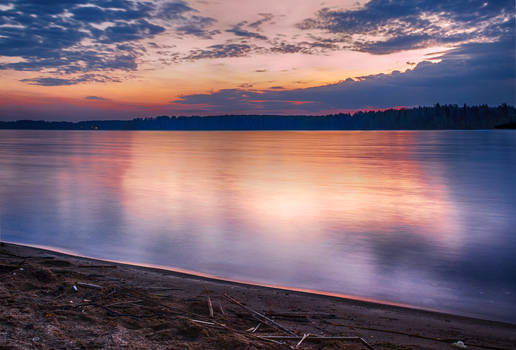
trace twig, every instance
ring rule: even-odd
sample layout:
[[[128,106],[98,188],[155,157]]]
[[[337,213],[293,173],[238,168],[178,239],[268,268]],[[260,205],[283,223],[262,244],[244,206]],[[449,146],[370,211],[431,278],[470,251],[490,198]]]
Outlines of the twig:
[[[210,322],[199,320],[194,319],[190,319],[190,321],[197,323],[208,325],[217,325],[213,322]]]
[[[297,334],[291,330],[285,327],[264,315],[256,311],[249,307],[244,305],[237,300],[226,294],[224,294],[224,298],[225,297],[230,301],[243,308],[257,316],[263,320],[265,320],[268,324],[285,332],[292,335],[297,337]]]
[[[338,317],[334,314],[331,314],[319,312],[266,312],[265,315],[273,317],[290,318],[300,318],[329,319],[334,319]]]
[[[280,341],[279,341],[272,339],[264,338],[260,336],[251,335],[251,337],[255,337],[260,340],[262,341],[266,341],[274,343],[280,345],[284,345],[287,343]]]
[[[316,336],[310,335],[309,338],[311,340],[357,340],[361,339],[360,337],[356,336]],[[262,336],[257,336],[260,337],[270,339],[295,340],[303,338],[300,336],[292,336],[270,335],[260,335]]]
[[[222,314],[223,315],[225,316],[225,313],[223,309],[222,305],[220,301],[218,301],[219,307]]]
[[[76,285],[87,288],[98,289],[102,289],[102,286],[94,284],[87,283],[81,282],[77,282]]]
[[[143,300],[135,300],[131,301],[124,301],[113,303],[104,306],[108,307],[121,305],[128,304],[135,304],[140,302]]]
[[[250,328],[245,331],[252,333],[256,332],[256,331],[259,327],[261,324],[262,323],[258,323],[257,326],[253,327]]]
[[[212,303],[210,296],[207,297],[209,312],[210,318],[214,318],[214,313]]]
[[[350,328],[362,329],[367,330],[396,334],[428,340],[439,342],[448,343],[452,343],[457,339],[445,338],[440,338],[420,335],[418,334],[409,333],[398,331],[365,327],[350,325],[339,324],[329,323],[335,326],[344,326]],[[512,350],[512,349],[494,346],[482,344],[468,343],[468,345],[481,348],[496,350]]]
[[[354,340],[362,342],[365,346],[371,350],[376,350],[368,343],[363,338],[355,336],[312,336],[308,335],[305,339],[314,340]],[[292,340],[296,340],[301,339],[303,338],[299,336],[282,336],[268,335],[270,336],[264,335],[266,336],[258,336],[259,338],[268,339]]]
[[[295,348],[298,348],[302,343],[310,334],[308,333],[306,334],[304,334],[301,340],[296,344]]]

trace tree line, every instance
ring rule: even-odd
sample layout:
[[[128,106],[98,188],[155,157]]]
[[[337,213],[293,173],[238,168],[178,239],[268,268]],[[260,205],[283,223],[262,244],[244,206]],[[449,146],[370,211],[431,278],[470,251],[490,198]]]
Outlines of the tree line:
[[[343,113],[320,116],[312,116],[300,115],[293,116],[277,115],[241,115],[197,116],[161,116],[149,118],[137,118],[130,120],[97,120],[73,122],[66,122],[23,120],[0,122],[0,129],[43,129],[66,130],[423,130],[516,128],[516,109],[512,106],[505,104],[495,107],[484,105],[473,106],[443,105],[436,104],[432,107],[423,107],[395,109],[391,109],[380,111],[363,111],[352,114],[348,113]]]

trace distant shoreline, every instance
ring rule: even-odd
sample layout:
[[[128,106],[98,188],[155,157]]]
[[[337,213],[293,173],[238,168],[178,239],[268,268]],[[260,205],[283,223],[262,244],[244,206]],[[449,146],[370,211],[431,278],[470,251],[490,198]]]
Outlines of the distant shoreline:
[[[22,120],[12,121],[0,121],[0,129],[62,130],[156,130],[195,131],[308,131],[359,130],[479,130],[516,128],[516,108],[504,104],[497,107],[490,107],[486,105],[475,106],[437,105],[430,107],[419,107],[408,109],[391,109],[379,111],[358,112],[353,114],[345,113],[316,116],[298,115],[238,115],[200,116],[161,116],[150,118],[137,118],[129,120],[93,120],[72,122],[67,121]]]

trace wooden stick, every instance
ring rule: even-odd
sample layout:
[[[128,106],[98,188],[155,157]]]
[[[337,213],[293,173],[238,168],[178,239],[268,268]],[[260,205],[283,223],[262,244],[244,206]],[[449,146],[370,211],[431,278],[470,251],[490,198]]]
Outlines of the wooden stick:
[[[295,348],[298,348],[302,343],[310,334],[308,333],[306,334],[304,334],[301,340],[296,344]]]
[[[259,327],[261,324],[262,323],[258,323],[257,326],[249,328],[248,330],[247,328],[247,332],[253,333],[256,332],[256,331]]]
[[[95,289],[102,289],[102,286],[94,284],[79,282],[77,282],[76,285],[83,287]]]
[[[304,338],[306,339],[315,340],[356,340],[362,342],[365,346],[371,350],[376,350],[368,343],[363,338],[355,336],[308,336]],[[302,339],[301,337],[297,336],[296,337],[292,336],[277,336],[271,335],[269,336],[258,336],[258,337],[266,339],[292,340]]]
[[[225,297],[230,301],[243,308],[264,320],[270,325],[296,337],[298,337],[296,333],[271,319],[264,315],[256,311],[249,307],[244,305],[237,300],[226,294],[224,294],[224,298]]]
[[[441,338],[419,335],[420,334],[409,333],[398,331],[368,327],[364,327],[351,325],[340,324],[330,323],[331,325],[338,326],[342,326],[350,328],[369,330],[373,331],[389,333],[401,335],[418,338],[428,340],[439,342],[447,343],[451,343],[455,341],[455,339],[449,338]],[[507,348],[488,345],[482,344],[474,344],[468,342],[468,345],[471,346],[488,349],[497,350],[512,350]]]
[[[131,301],[125,301],[117,302],[106,305],[104,306],[109,307],[120,305],[129,304],[136,304],[142,301],[143,300],[135,300]]]
[[[311,335],[310,334],[309,339],[314,340],[360,340],[361,338],[357,336],[315,336]],[[258,337],[260,337],[270,339],[295,340],[303,338],[300,336],[290,336],[268,335],[262,335]]]
[[[375,350],[365,339],[361,338],[360,339],[360,340],[367,348],[371,350]]]
[[[264,340],[270,342],[280,345],[285,345],[285,342],[278,341],[271,339],[265,338],[258,336],[256,337],[260,339],[260,340]]]
[[[325,313],[321,312],[266,312],[265,315],[273,317],[297,318],[304,318],[308,317],[315,318],[324,318],[333,319],[338,317],[334,314]]]
[[[209,311],[210,318],[214,318],[214,313],[212,303],[210,296],[208,296],[207,299],[208,303]]]
[[[260,327],[261,323],[257,323],[259,324],[255,327],[254,328],[251,332],[251,333],[255,333],[258,329]]]
[[[212,322],[202,321],[203,320],[190,319],[190,321],[197,323],[209,325],[216,325],[216,324]]]
[[[218,301],[219,307],[222,314],[223,315],[225,315],[225,313],[223,309],[222,305],[220,301]]]

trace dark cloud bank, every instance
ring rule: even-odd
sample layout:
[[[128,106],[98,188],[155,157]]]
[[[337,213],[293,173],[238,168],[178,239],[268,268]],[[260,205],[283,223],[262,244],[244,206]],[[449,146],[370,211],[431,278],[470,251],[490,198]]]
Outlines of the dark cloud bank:
[[[368,106],[375,108],[385,108],[395,106],[433,105],[435,103],[468,104],[483,103],[494,105],[505,103],[514,104],[516,92],[515,85],[515,57],[514,39],[512,35],[496,43],[484,43],[468,44],[444,54],[439,63],[421,62],[415,68],[402,73],[398,72],[361,77],[357,80],[350,79],[336,84],[311,88],[281,91],[253,91],[238,89],[228,89],[209,94],[185,95],[174,103],[197,105],[209,105],[209,111],[224,111],[230,113],[292,109],[307,113],[318,113],[322,111],[332,111],[342,109],[359,109]]]

